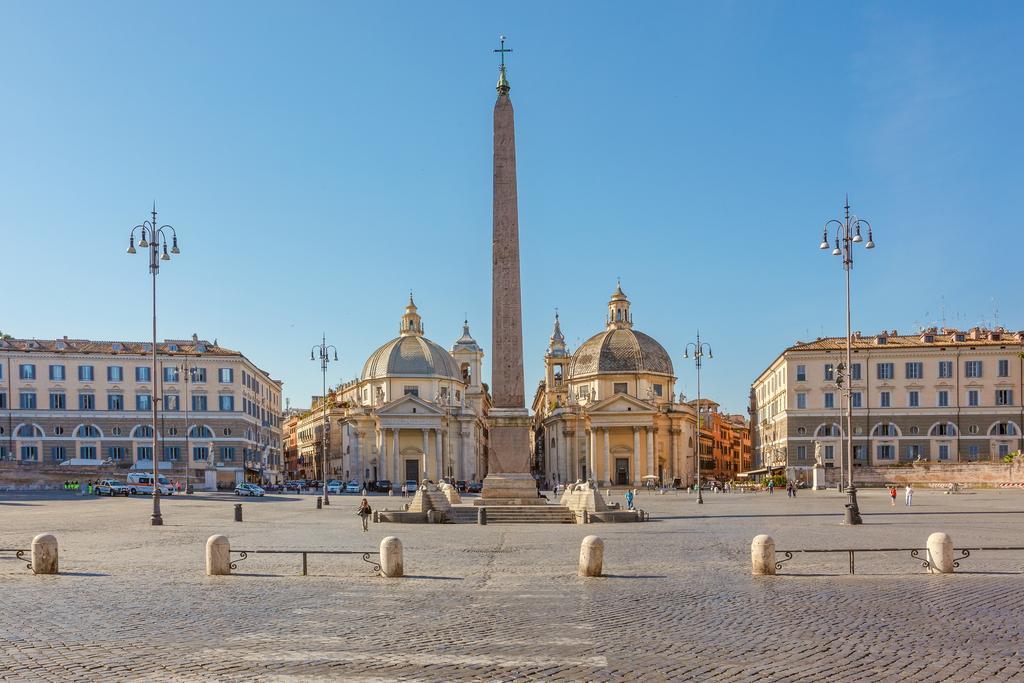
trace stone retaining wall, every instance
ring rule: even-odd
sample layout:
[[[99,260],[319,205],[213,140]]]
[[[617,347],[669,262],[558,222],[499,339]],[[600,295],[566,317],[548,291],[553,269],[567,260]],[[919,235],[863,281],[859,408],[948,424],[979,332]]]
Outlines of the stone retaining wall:
[[[925,462],[912,464],[908,466],[870,467],[856,467],[854,471],[855,484],[859,487],[866,486],[883,486],[889,483],[900,485],[910,484],[947,484],[952,482],[980,486],[998,486],[1002,484],[1024,484],[1024,460],[1018,458],[1014,463],[939,463]],[[826,472],[828,486],[836,486],[839,473],[838,468],[828,468]]]

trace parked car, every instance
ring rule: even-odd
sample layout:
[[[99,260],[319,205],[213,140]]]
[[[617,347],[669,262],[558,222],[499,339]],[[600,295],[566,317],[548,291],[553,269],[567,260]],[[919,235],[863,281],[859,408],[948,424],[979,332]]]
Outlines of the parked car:
[[[355,481],[350,481],[345,486],[345,493],[349,493],[356,494],[360,493],[362,487],[359,483]]]
[[[386,493],[392,490],[392,482],[389,480],[377,480],[370,485],[370,490],[382,493]]]
[[[342,494],[342,483],[336,480],[328,481],[327,490],[328,494]]]
[[[240,483],[236,485],[234,492],[236,496],[257,496],[261,497],[265,495],[265,490],[258,485],[246,483]]]
[[[467,493],[482,493],[482,482],[469,482],[467,486]]]
[[[402,489],[404,493],[414,494],[418,488],[416,480],[407,480],[404,484]]]
[[[464,480],[459,480],[454,483],[454,485],[458,491],[463,493],[468,491],[468,482]]]
[[[113,479],[103,479],[96,484],[93,490],[96,495],[106,495],[110,496],[117,495],[129,496],[130,492],[129,487],[117,480]]]

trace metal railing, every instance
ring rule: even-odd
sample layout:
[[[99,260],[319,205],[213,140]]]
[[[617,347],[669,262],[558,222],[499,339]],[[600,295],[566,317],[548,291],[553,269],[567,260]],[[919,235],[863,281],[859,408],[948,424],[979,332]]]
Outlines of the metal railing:
[[[371,559],[372,555],[380,555],[379,551],[339,551],[317,550],[233,550],[229,551],[240,556],[231,561],[230,566],[232,570],[237,569],[237,563],[246,560],[250,554],[300,554],[302,558],[302,575],[307,576],[308,555],[361,555],[362,560],[372,565],[372,572],[380,575],[381,567],[380,562]]]
[[[905,552],[909,552],[912,559],[921,562],[921,566],[927,570],[932,569],[932,564],[929,560],[922,557],[922,553],[927,554],[927,550],[918,548],[844,548],[842,549],[813,549],[777,550],[776,552],[783,555],[784,559],[776,561],[775,566],[776,571],[782,570],[784,563],[792,560],[795,553],[846,553],[848,557],[849,574],[855,574],[855,553]],[[1024,551],[1024,546],[1000,546],[993,547],[954,548],[960,554],[954,558],[953,567],[956,568],[960,566],[959,562],[970,557],[972,551]]]
[[[26,562],[26,565],[29,570],[33,570],[33,566],[31,560],[26,558],[25,555],[31,551],[28,549],[0,548],[0,553],[15,553],[16,559]]]

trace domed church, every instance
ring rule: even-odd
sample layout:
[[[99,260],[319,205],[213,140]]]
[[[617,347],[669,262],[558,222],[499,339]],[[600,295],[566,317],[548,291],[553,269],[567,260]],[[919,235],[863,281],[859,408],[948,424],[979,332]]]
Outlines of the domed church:
[[[545,378],[539,384],[533,403],[536,458],[538,467],[550,483],[592,479],[602,485],[641,485],[647,476],[668,484],[679,478],[684,485],[692,481],[695,415],[693,406],[674,401],[676,379],[670,354],[656,339],[635,329],[629,300],[618,284],[608,303],[604,329],[586,340],[572,355],[568,350],[557,313],[545,360]]]
[[[484,420],[489,404],[487,389],[480,376],[484,352],[470,334],[468,322],[464,322],[463,333],[449,351],[426,337],[422,319],[411,295],[401,318],[398,335],[372,352],[364,364],[360,378],[340,386],[333,396],[332,425],[341,426],[341,452],[330,462],[336,476],[360,481],[389,480],[396,484],[408,480],[439,480],[443,477],[471,481],[483,479],[484,473],[485,435]]]

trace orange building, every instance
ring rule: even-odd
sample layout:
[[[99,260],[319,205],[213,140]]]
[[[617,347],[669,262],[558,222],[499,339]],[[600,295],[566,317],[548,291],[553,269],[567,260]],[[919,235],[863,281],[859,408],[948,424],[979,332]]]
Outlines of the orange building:
[[[719,413],[719,404],[709,399],[702,398],[700,402],[701,425],[700,448],[702,480],[709,480],[724,482],[736,480],[739,473],[750,469],[752,465],[752,448],[749,421],[740,414]],[[696,411],[698,406],[695,400],[686,403]]]

